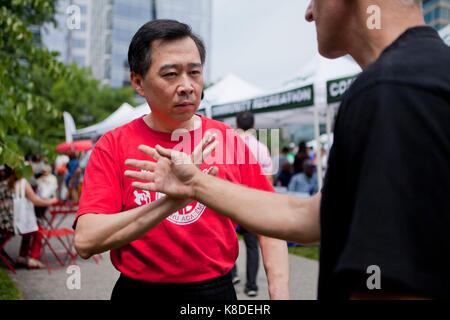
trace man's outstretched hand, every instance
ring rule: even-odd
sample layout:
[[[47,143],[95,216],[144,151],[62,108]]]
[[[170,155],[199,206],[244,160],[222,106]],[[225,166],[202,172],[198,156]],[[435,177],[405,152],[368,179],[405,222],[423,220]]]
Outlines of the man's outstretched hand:
[[[132,186],[137,189],[163,193],[171,197],[180,198],[187,198],[191,199],[195,198],[195,194],[193,186],[193,182],[196,175],[203,174],[199,169],[204,160],[212,153],[217,146],[216,136],[212,135],[207,132],[201,142],[195,149],[191,155],[181,152],[164,148],[158,145],[154,149],[144,145],[139,146],[139,150],[156,160],[156,162],[131,159],[126,160],[124,165],[145,171],[133,171],[129,170],[125,171],[125,176],[129,178],[147,182],[133,182]],[[211,167],[207,173],[212,175],[216,175],[218,171],[218,167]]]

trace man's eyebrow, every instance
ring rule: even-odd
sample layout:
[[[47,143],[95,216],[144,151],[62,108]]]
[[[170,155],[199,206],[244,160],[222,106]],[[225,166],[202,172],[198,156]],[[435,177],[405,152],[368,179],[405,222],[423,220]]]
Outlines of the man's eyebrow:
[[[199,67],[200,67],[201,69],[202,65],[201,63],[189,63],[188,66],[192,68]]]
[[[162,72],[168,69],[177,69],[181,66],[178,64],[165,64],[167,65],[163,65],[160,69],[159,71]]]
[[[166,64],[161,67],[159,71],[162,72],[163,72],[169,69],[177,69],[181,68],[180,64]],[[188,66],[190,68],[202,68],[202,64],[200,63],[189,63]]]

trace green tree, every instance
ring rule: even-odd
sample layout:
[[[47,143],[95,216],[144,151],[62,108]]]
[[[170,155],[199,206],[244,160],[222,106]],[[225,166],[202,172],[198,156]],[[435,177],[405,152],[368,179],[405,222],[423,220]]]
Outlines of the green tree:
[[[67,76],[65,66],[55,59],[55,55],[44,48],[39,47],[33,40],[33,35],[28,26],[38,26],[45,22],[53,21],[53,16],[55,12],[55,0],[9,0],[0,0],[0,164],[7,164],[22,171],[24,168],[22,159],[23,155],[23,147],[27,142],[25,138],[32,135],[32,128],[26,120],[27,112],[34,110],[56,116],[57,110],[46,97],[37,93],[31,71],[39,67],[48,79],[56,79]]]
[[[114,89],[105,85],[101,85],[101,82],[93,77],[90,70],[86,68],[80,68],[75,64],[67,66],[68,72],[71,76],[69,80],[65,78],[61,78],[56,81],[48,81],[40,69],[36,70],[34,76],[39,84],[38,89],[39,93],[45,96],[59,111],[57,117],[50,114],[40,113],[36,110],[29,112],[26,116],[27,121],[32,125],[34,132],[32,143],[29,143],[30,149],[25,152],[38,152],[46,156],[53,157],[55,146],[65,140],[64,124],[62,114],[63,110],[69,112],[73,117],[78,129],[103,120],[125,102],[134,105],[134,88],[130,87],[120,88]]]
[[[107,86],[102,86],[99,81],[94,79],[89,70],[80,68],[75,64],[67,66],[57,60],[58,53],[50,52],[34,39],[30,27],[39,27],[48,22],[56,23],[54,19],[56,0],[0,0],[0,165],[5,164],[18,169],[19,172],[24,170],[23,159],[24,154],[38,152],[44,155],[51,155],[56,145],[64,140],[64,126],[61,111],[67,111],[72,114],[78,126],[85,126],[103,119],[124,102],[133,103],[134,89],[130,88],[113,89]]]

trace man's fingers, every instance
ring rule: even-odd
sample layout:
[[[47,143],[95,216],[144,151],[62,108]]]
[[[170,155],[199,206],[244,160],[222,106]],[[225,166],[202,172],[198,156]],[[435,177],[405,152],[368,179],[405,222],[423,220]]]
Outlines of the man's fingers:
[[[155,192],[157,191],[154,183],[148,183],[136,182],[132,182],[132,187],[137,189],[146,191]]]
[[[167,149],[160,146],[161,145],[156,145],[156,147],[155,148],[159,156],[161,156],[165,157],[169,159],[172,159],[172,153],[177,151],[171,149]]]
[[[154,171],[155,167],[156,167],[156,163],[149,161],[138,160],[132,159],[128,159],[125,161],[125,165],[129,167],[150,171]]]
[[[144,181],[154,181],[154,173],[144,171],[144,172],[128,170],[126,170],[124,174],[127,178]]]
[[[200,166],[203,162],[212,152],[216,148],[218,144],[216,141],[216,134],[211,134],[208,132],[206,132],[202,140],[197,146],[192,154],[191,158],[194,163],[198,166]]]
[[[206,132],[200,143],[198,144],[192,153],[193,160],[199,159],[197,158],[200,157],[205,146],[210,140],[211,138],[211,136],[209,132]],[[194,162],[197,164],[195,161]]]
[[[148,146],[144,145],[140,145],[138,148],[140,151],[148,155],[157,161],[159,160],[160,156],[160,154],[154,149]]]
[[[218,141],[214,141],[213,139],[214,142],[210,144],[204,149],[203,154],[203,160],[207,159],[210,154],[215,150],[219,143]]]

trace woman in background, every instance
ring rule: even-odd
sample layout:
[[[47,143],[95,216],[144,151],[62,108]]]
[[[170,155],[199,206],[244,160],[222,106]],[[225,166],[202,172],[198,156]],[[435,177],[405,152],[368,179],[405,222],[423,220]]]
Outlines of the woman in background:
[[[17,267],[24,266],[33,269],[42,269],[46,267],[40,260],[40,256],[42,244],[42,235],[38,232],[33,232],[22,236],[20,251],[16,264]],[[25,180],[25,194],[28,200],[32,202],[34,206],[46,207],[57,203],[59,200],[55,198],[53,199],[43,199],[36,195],[31,186],[25,179],[18,179],[16,171],[7,167],[6,172],[7,181],[9,189],[14,193],[16,184],[21,183],[21,180]],[[38,230],[41,230],[40,225]]]

